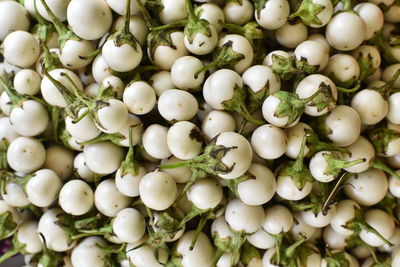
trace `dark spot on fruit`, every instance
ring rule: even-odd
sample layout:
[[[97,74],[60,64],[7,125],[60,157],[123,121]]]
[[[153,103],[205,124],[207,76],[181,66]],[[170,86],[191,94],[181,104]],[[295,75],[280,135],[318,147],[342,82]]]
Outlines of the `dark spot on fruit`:
[[[192,140],[195,140],[201,143],[202,143],[203,139],[202,133],[201,133],[197,127],[195,127],[190,131],[189,136]]]

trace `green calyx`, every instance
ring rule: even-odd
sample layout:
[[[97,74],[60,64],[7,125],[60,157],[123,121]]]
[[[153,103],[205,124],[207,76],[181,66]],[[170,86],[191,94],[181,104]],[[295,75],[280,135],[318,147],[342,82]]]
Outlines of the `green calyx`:
[[[329,185],[326,183],[316,182],[318,185],[318,190],[311,191],[309,195],[305,198],[299,201],[285,201],[285,205],[289,206],[291,210],[296,211],[304,211],[311,210],[316,216],[321,211],[325,216],[331,207],[331,202],[327,206],[326,211],[324,211],[324,204],[328,201],[329,195]]]
[[[309,149],[309,152],[307,153],[307,157],[311,157],[316,153],[320,151],[336,151],[349,154],[350,152],[346,149],[327,142],[320,141],[318,135],[311,129],[305,129],[305,132],[307,136],[307,145]]]
[[[177,29],[167,29],[163,30],[156,30],[158,31],[152,30],[150,31],[147,38],[147,45],[150,53],[149,54],[151,59],[155,58],[154,57],[155,50],[160,46],[164,46],[169,47],[176,50],[177,49],[175,45],[173,43],[171,36],[171,34],[178,31]]]
[[[40,266],[45,267],[57,267],[64,264],[64,254],[50,250],[47,248],[46,243],[43,247],[43,251],[38,254],[35,254],[33,258],[33,262],[37,262]],[[43,241],[44,239],[42,235]]]
[[[393,141],[394,141],[400,138],[400,132],[397,131],[389,128],[386,122],[384,122],[379,124],[375,127],[369,130],[367,135],[369,140],[373,145],[377,153],[383,154],[384,155],[387,153],[389,144]]]
[[[258,259],[262,259],[262,255],[259,249],[258,249],[252,245],[247,241],[245,241],[242,246],[241,249],[240,261],[247,266],[254,258]]]
[[[132,125],[129,129],[129,149],[126,155],[126,156],[125,160],[121,163],[121,177],[123,177],[128,173],[134,176],[138,175],[140,166],[137,160],[136,160],[138,156],[134,148],[132,137],[133,126]]]
[[[18,224],[15,222],[11,212],[10,211],[6,211],[0,215],[0,238],[1,240],[6,238],[12,235],[17,229],[18,228]]]
[[[255,10],[256,10],[256,14],[259,18],[262,9],[264,9],[266,4],[269,1],[267,0],[254,0],[253,2]]]
[[[379,159],[378,158],[374,158],[370,163],[370,166],[374,168],[379,169],[391,175],[400,179],[400,175],[398,174],[394,171],[388,166]]]
[[[365,56],[362,55],[362,53],[360,53],[357,62],[358,60],[358,62],[360,69],[360,73],[359,80],[362,82],[369,76],[375,73],[376,69],[375,67],[374,69],[373,56],[369,53]]]
[[[295,67],[295,61],[293,57],[287,57],[276,54],[272,54],[272,64],[270,67],[273,71],[276,74],[284,81],[292,79],[294,75],[303,74],[303,72],[299,70]]]
[[[247,108],[250,113],[252,113],[256,110],[263,105],[264,100],[270,95],[269,86],[269,80],[268,80],[264,87],[260,90],[257,92],[255,92],[249,88],[248,87],[247,94],[248,94],[246,104]]]
[[[318,112],[320,112],[326,108],[331,109],[335,106],[335,102],[336,102],[332,94],[332,91],[331,86],[323,82],[321,82],[317,91],[319,93],[314,97],[313,97],[311,101],[307,104],[312,107],[316,107]]]
[[[247,121],[255,124],[260,125],[264,124],[264,121],[259,120],[255,119],[249,111],[245,102],[247,94],[246,90],[244,88],[236,86],[233,92],[233,96],[232,99],[223,102],[222,105],[223,106],[225,110],[233,112],[234,111],[238,113],[243,116],[246,121],[247,119]]]
[[[344,251],[341,251],[333,252],[328,249],[326,249],[325,255],[325,259],[327,263],[327,267],[350,267],[350,262],[346,259]]]
[[[103,141],[109,141],[119,146],[122,145],[119,143],[125,139],[125,136],[119,133],[111,133],[113,134],[107,133],[101,133],[101,134],[93,139],[83,142],[79,142],[80,145],[85,145],[97,143]]]
[[[51,52],[47,46],[43,44],[42,47],[42,48],[44,52],[44,56],[42,60],[42,69],[48,71],[50,71],[56,69],[63,68],[63,66],[60,60],[58,55],[54,52]]]
[[[130,8],[131,0],[126,0],[125,10],[124,21],[123,26],[116,32],[109,37],[108,40],[113,40],[115,45],[118,47],[123,46],[121,45],[127,44],[134,48],[137,52],[138,50],[138,46],[140,46],[137,40],[131,32],[129,27],[130,23],[131,12]]]
[[[238,148],[236,146],[230,147],[225,147],[220,145],[216,145],[216,140],[218,137],[217,135],[211,142],[210,144],[206,146],[204,152],[200,155],[192,159],[180,162],[181,163],[173,164],[160,165],[160,170],[166,169],[170,169],[182,167],[189,167],[192,172],[192,176],[176,199],[175,203],[179,202],[186,193],[189,188],[196,182],[206,177],[210,174],[215,175],[228,173],[232,170],[234,166],[226,166],[222,161],[222,159],[230,150]]]
[[[353,235],[358,236],[362,230],[373,233],[374,234],[378,237],[386,244],[389,246],[393,246],[393,244],[389,241],[384,238],[377,230],[369,225],[365,220],[362,214],[363,213],[360,209],[356,208],[355,212],[355,216],[352,220],[347,222],[345,226],[347,228],[354,231]]]
[[[302,56],[300,60],[295,60],[295,67],[296,69],[301,71],[304,73],[310,74],[317,73],[319,69],[320,66],[318,65],[310,65],[307,60],[307,59],[303,57]]]
[[[50,17],[57,32],[59,36],[58,40],[58,44],[61,50],[64,46],[67,41],[70,40],[75,40],[80,41],[81,39],[75,34],[65,25],[62,22],[58,17],[56,17],[49,7],[45,1],[46,0],[40,0],[43,6]]]
[[[10,143],[7,139],[4,139],[0,140],[0,169],[3,170],[7,170],[8,168],[7,153],[8,147]]]
[[[230,229],[232,236],[226,238],[222,238],[217,234],[216,233],[213,237],[213,242],[217,249],[217,250],[214,257],[213,264],[212,266],[216,266],[216,264],[220,258],[224,253],[232,253],[231,258],[230,265],[232,266],[236,266],[240,258],[240,252],[244,243],[245,243],[246,239],[246,234],[241,232],[237,232]]]
[[[314,25],[322,25],[322,23],[318,17],[316,16],[319,14],[325,9],[325,5],[316,4],[311,0],[304,0],[296,11],[289,16],[289,19],[293,19],[297,17],[298,17],[302,20],[305,25],[309,26],[313,24]]]
[[[187,36],[189,43],[192,43],[196,34],[200,33],[208,37],[211,37],[212,33],[210,27],[210,23],[207,21],[203,19],[199,19],[199,18],[195,13],[192,5],[191,0],[185,0],[186,10],[187,8],[188,14],[188,18],[187,23],[184,29],[184,33],[186,37]]]
[[[59,226],[66,227],[67,232],[69,232],[72,240],[77,240],[89,236],[97,235],[107,237],[113,236],[112,222],[112,218],[107,218],[97,213],[95,216],[78,220],[75,219],[71,216],[63,214],[59,217]]]
[[[236,197],[240,197],[238,195],[238,185],[241,183],[250,179],[255,179],[255,176],[248,172],[246,172],[246,173],[239,177],[234,179],[230,179],[226,180],[228,188],[229,188],[231,192],[235,194]]]
[[[12,104],[11,110],[12,109],[16,107],[22,107],[22,103],[29,99],[25,96],[21,95],[14,89],[13,82],[13,77],[14,77],[13,73],[5,73],[4,77],[0,76],[0,84],[7,94]]]
[[[53,24],[50,23],[45,20],[39,13],[37,9],[37,3],[38,2],[34,1],[35,15],[38,22],[33,28],[33,31],[38,38],[40,43],[44,44],[48,42],[51,36],[51,34],[55,32],[56,30]]]
[[[303,138],[300,150],[297,158],[296,161],[289,161],[282,166],[278,173],[278,176],[287,176],[291,177],[292,180],[296,187],[300,190],[302,190],[307,182],[313,182],[313,178],[308,168],[305,166],[304,161],[304,153],[307,139],[307,135],[303,137]]]
[[[280,90],[271,95],[281,100],[277,107],[275,111],[274,116],[279,118],[283,118],[287,117],[288,118],[286,126],[289,126],[300,118],[304,111],[305,107],[304,105],[310,100],[309,98],[305,99],[300,99],[297,94],[285,91]]]
[[[235,24],[225,23],[220,23],[221,25],[231,33],[238,34],[244,36],[252,45],[254,49],[254,40],[264,39],[265,38],[264,33],[258,23],[252,21],[247,23],[244,26],[240,26]]]
[[[400,199],[393,196],[394,195],[388,194],[387,194],[383,200],[381,200],[377,205],[376,203],[376,208],[382,209],[392,216],[393,219],[398,225],[399,221],[397,218],[397,214],[399,214],[400,210]]]
[[[351,161],[349,162],[342,160],[338,154],[336,153],[323,153],[322,155],[327,163],[327,167],[325,168],[324,173],[326,175],[333,175],[336,179],[340,173],[341,173],[342,169],[348,168],[355,165],[365,162],[366,160],[365,158]]]
[[[232,69],[237,63],[243,59],[244,59],[244,55],[240,53],[234,51],[232,47],[233,43],[230,39],[220,47],[216,47],[214,56],[214,60],[200,69],[194,74],[196,78],[199,74],[212,68],[228,68]]]
[[[400,69],[394,73],[394,74],[390,79],[390,80],[383,85],[384,86],[372,88],[372,90],[374,90],[380,93],[385,99],[388,98],[392,90],[393,86],[393,85],[397,79],[400,75]]]
[[[376,32],[373,37],[368,40],[368,43],[374,46],[376,46],[383,55],[388,64],[393,64],[397,62],[397,60],[394,56],[392,52],[392,50],[388,40],[387,40],[383,37],[382,32]]]

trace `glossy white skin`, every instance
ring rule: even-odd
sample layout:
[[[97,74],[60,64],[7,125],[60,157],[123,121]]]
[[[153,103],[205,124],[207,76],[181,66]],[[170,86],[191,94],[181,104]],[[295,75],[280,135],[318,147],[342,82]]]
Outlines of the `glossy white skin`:
[[[143,81],[137,81],[128,85],[125,89],[123,95],[123,101],[127,107],[130,112],[137,115],[141,115],[146,114],[151,111],[154,107],[156,102],[156,95],[154,89],[147,83]]]
[[[73,119],[67,116],[65,120],[66,129],[71,135],[72,136],[82,141],[83,142],[91,140],[95,138],[99,135],[101,134],[101,132],[97,127],[90,115],[85,115],[79,122],[75,123],[73,123]],[[78,113],[79,116],[83,114],[87,109],[88,108],[82,108]]]
[[[27,220],[29,221],[25,221],[20,225],[16,235],[17,235],[17,239],[21,244],[25,245],[24,250],[32,254],[42,251],[43,246],[37,232],[38,223],[37,222],[32,220]]]
[[[82,215],[90,211],[94,204],[94,195],[93,191],[87,183],[81,180],[75,179],[69,181],[63,185],[59,194],[59,200],[58,202],[61,208],[67,213],[76,216]]]
[[[202,85],[204,81],[205,72],[201,72],[196,78],[194,74],[204,66],[203,62],[199,59],[195,57],[191,56],[185,56],[176,60],[172,66],[171,71],[171,80],[174,85],[179,89],[186,90],[190,89],[194,89]]]
[[[389,190],[392,195],[398,198],[400,197],[400,181],[397,177],[393,176],[390,176],[389,181]],[[398,174],[400,174],[400,171],[398,170],[395,172]]]
[[[103,238],[96,236],[92,236],[84,239],[72,250],[71,256],[71,260],[72,266],[88,267],[93,266],[101,266],[105,265],[107,255],[106,251],[100,248],[106,246],[107,242]]]
[[[201,130],[207,140],[211,140],[212,139],[219,134],[223,132],[231,132],[235,131],[236,127],[236,122],[233,116],[229,113],[224,111],[216,110],[212,110],[212,111],[208,113],[204,119],[202,121]]]
[[[319,90],[320,83],[324,83],[330,87],[332,93],[333,101],[336,102],[337,96],[337,90],[336,86],[331,79],[323,75],[319,74],[313,74],[306,77],[300,81],[296,88],[295,93],[298,94],[299,98],[302,99],[309,97]],[[318,111],[316,107],[311,106],[308,104],[305,105],[305,114],[312,116],[320,116],[325,114],[331,110],[335,107],[335,103],[334,103],[320,111]]]
[[[249,205],[262,205],[266,203],[271,200],[275,193],[276,187],[276,182],[275,177],[271,170],[261,164],[253,163],[247,171],[255,177],[244,181],[238,184],[237,188],[237,192],[238,196],[243,203]]]
[[[389,107],[388,102],[384,99],[380,93],[374,90],[370,89],[365,89],[356,93],[353,97],[351,102],[351,106],[358,112],[361,118],[361,123],[368,125],[374,125],[384,119],[388,113]]]
[[[161,116],[165,119],[169,121],[174,121],[172,120],[180,121],[189,120],[193,118],[196,114],[198,110],[198,103],[195,97],[190,93],[182,90],[174,89],[170,89],[161,94],[158,100],[158,110]]]
[[[171,126],[168,131],[167,136],[167,143],[168,147],[172,154],[179,159],[183,160],[187,160],[199,155],[201,151],[202,147],[202,140],[199,140],[195,137],[202,134],[196,125],[188,121],[180,121]],[[196,134],[193,138],[192,133]]]
[[[35,37],[31,33],[24,31],[15,31],[6,36],[2,45],[4,48],[3,55],[6,61],[14,65],[22,68],[26,68],[34,64],[38,58],[40,54],[40,48],[39,43]]]
[[[328,24],[332,17],[333,13],[333,6],[331,1],[327,0],[313,0],[312,2],[313,4],[317,4],[323,6],[324,8],[321,12],[316,15],[316,16],[320,21],[322,23],[318,24],[310,24],[310,27],[315,28],[320,28]]]
[[[187,197],[190,202],[197,208],[203,210],[212,209],[216,207],[220,204],[223,197],[223,192],[221,184],[216,179],[212,178],[201,179],[198,183],[193,184],[187,192]]]
[[[17,137],[9,146],[7,152],[7,159],[9,166],[13,169],[18,172],[25,173],[30,173],[40,168],[45,162],[46,154],[43,144],[36,139],[27,137]]]
[[[357,61],[353,56],[345,54],[337,54],[330,57],[327,65],[323,71],[328,77],[335,77],[339,81],[344,83],[353,79],[357,79],[360,74],[360,69],[359,65]]]
[[[394,23],[398,23],[399,21],[399,17],[400,9],[398,5],[391,5],[388,10],[384,13],[384,16],[385,22]]]
[[[324,228],[323,235],[323,239],[326,244],[328,248],[333,249],[337,249],[344,250],[347,245],[346,240],[346,236],[343,236],[334,231],[333,229],[329,224],[328,226]]]
[[[395,224],[393,218],[389,214],[382,210],[378,209],[369,209],[365,214],[365,220],[368,225],[373,228],[387,240],[389,240],[393,235],[395,231]],[[359,235],[360,239],[369,245],[375,247],[382,246],[385,242],[374,233],[370,232],[366,230],[362,230]]]
[[[117,99],[110,99],[107,101],[108,105],[97,110],[97,114],[98,118],[98,123],[96,123],[97,127],[103,132],[108,133],[115,133],[121,130],[125,125],[127,121],[128,117],[128,110],[125,104],[121,101]]]
[[[42,239],[45,238],[45,243],[47,248],[57,252],[61,252],[66,251],[70,249],[75,246],[76,242],[69,243],[69,235],[58,225],[56,223],[58,219],[57,216],[62,213],[62,210],[56,208],[54,209],[50,209],[43,214],[40,219],[38,223],[38,228],[37,230],[40,235],[43,235],[43,238],[41,236],[42,243],[44,243]]]
[[[134,197],[139,196],[139,184],[142,177],[147,173],[145,169],[143,167],[139,167],[137,175],[133,175],[129,173],[125,174],[122,178],[121,175],[121,169],[118,169],[118,170],[115,176],[115,181],[117,189],[123,194],[130,197]]]
[[[228,42],[232,42],[232,44],[231,48],[234,52],[242,54],[245,57],[239,61],[235,64],[233,68],[237,73],[241,74],[252,65],[253,57],[254,57],[253,48],[249,41],[244,37],[240,35],[236,34],[228,34],[219,39],[218,43],[218,47],[221,47]]]
[[[125,15],[126,6],[126,2],[125,1],[113,0],[105,0],[108,6],[119,15]],[[137,1],[131,0],[130,7],[130,11],[131,15],[138,15],[140,12],[140,10],[136,2]],[[142,4],[146,4],[146,0],[141,0]]]
[[[153,88],[157,96],[159,96],[165,91],[170,89],[174,89],[176,86],[173,84],[171,74],[169,71],[161,71],[154,73],[149,79],[149,83]]]
[[[195,10],[196,14],[200,13],[199,18],[199,19],[203,19],[207,21],[212,25],[213,25],[217,32],[219,33],[222,29],[222,27],[219,22],[225,22],[225,16],[224,12],[217,4],[213,3],[204,3],[196,8]]]
[[[143,176],[139,184],[139,190],[140,198],[146,206],[152,209],[157,210],[164,210],[171,206],[174,202],[177,196],[177,187],[175,181],[170,174],[158,171],[150,172]]]
[[[168,169],[162,170],[165,172],[171,175],[174,179],[176,183],[185,183],[191,178],[192,174],[191,169],[190,171],[189,167],[178,167],[180,168]],[[177,158],[173,156],[167,159],[163,159],[161,162],[161,164],[174,164],[182,162],[182,160],[177,159]]]
[[[167,138],[168,128],[157,124],[154,124],[147,127],[143,134],[142,138],[142,142],[144,149],[148,154],[154,158],[159,159],[163,159],[167,158],[172,155],[167,143]]]
[[[174,47],[166,46],[159,46],[155,48],[154,55],[150,55],[150,51],[148,49],[148,54],[153,63],[157,66],[162,70],[170,70],[174,62],[179,58],[188,55],[189,53],[184,43],[184,36],[183,32],[177,31],[170,34],[171,40]]]
[[[260,11],[259,15],[257,10],[255,10],[255,18],[258,24],[265,29],[270,30],[275,30],[283,26],[286,22],[290,14],[290,7],[288,1],[284,0],[273,0],[271,1],[267,1],[264,8]]]
[[[295,50],[294,53],[295,58],[299,61],[303,59],[302,58],[306,59],[306,62],[311,66],[319,66],[318,71],[319,71],[323,70],[328,63],[329,59],[329,55],[326,50],[324,45],[317,41],[307,40],[298,45]]]
[[[73,165],[74,169],[79,176],[81,178],[88,182],[92,182],[94,179],[95,173],[88,168],[85,161],[84,153],[82,152],[75,156]]]
[[[330,223],[330,225],[335,232],[342,236],[347,237],[353,234],[355,232],[352,230],[348,229],[344,227],[346,223],[350,221],[355,217],[355,213],[357,209],[360,209],[360,207],[355,201],[346,199],[347,200],[342,200],[337,203],[336,208],[336,212],[333,217]]]
[[[267,66],[271,66],[273,63],[273,55],[277,55],[282,56],[286,58],[288,58],[290,57],[288,53],[286,51],[280,50],[275,50],[271,52],[267,54],[267,55],[264,59],[262,64]]]
[[[113,218],[112,227],[113,231],[118,238],[123,242],[131,243],[137,241],[142,238],[145,233],[146,227],[146,223],[141,213],[137,210],[133,208],[126,208],[119,211],[114,219]]]
[[[305,129],[311,129],[311,127],[306,124],[302,122],[301,122],[296,125],[290,128],[286,129],[285,130],[288,140],[287,151],[286,149],[285,155],[292,159],[296,159],[298,157],[303,139],[305,135]],[[304,157],[309,151],[309,149],[306,145],[304,152]]]
[[[0,141],[2,141],[4,139],[11,143],[14,140],[20,136],[14,129],[8,117],[2,117],[4,118],[0,118]]]
[[[15,209],[7,204],[4,200],[0,200],[0,215],[2,215],[8,212],[11,214],[13,222],[18,225],[20,222],[20,213]],[[12,235],[15,231],[14,231],[10,233],[6,238]]]
[[[67,40],[61,50],[60,59],[61,63],[67,68],[72,69],[79,69],[87,66],[92,60],[92,58],[85,59],[82,57],[86,57],[93,53],[95,49],[95,45],[93,42],[86,40]],[[72,1],[75,2],[76,0]]]
[[[118,143],[120,146],[129,147],[129,133],[132,128],[132,134],[131,138],[132,144],[133,146],[137,145],[140,141],[142,137],[143,133],[143,127],[142,122],[139,117],[133,114],[129,113],[127,121],[125,125],[117,133],[124,137],[124,139],[119,140]]]
[[[264,119],[273,125],[273,126],[282,128],[295,126],[298,122],[299,122],[300,118],[299,116],[295,121],[288,125],[289,116],[283,117],[279,117],[275,115],[275,113],[281,101],[280,99],[272,95],[269,95],[264,101],[262,107],[262,112]]]
[[[338,50],[344,51],[348,51],[354,49],[360,45],[363,41],[365,37],[367,28],[363,20],[357,15],[351,12],[342,12],[334,16],[330,21],[327,26],[325,35],[326,35],[327,40],[332,47]]]
[[[360,173],[368,169],[370,165],[371,160],[375,157],[375,151],[373,146],[365,137],[361,136],[353,144],[345,148],[350,151],[351,155],[350,157],[347,153],[343,153],[343,159],[347,161],[350,161],[362,158],[366,159],[367,160],[363,163],[358,164],[351,167],[345,168],[346,171],[353,173]]]
[[[325,215],[320,211],[316,214],[312,211],[311,210],[301,211],[301,217],[304,221],[307,224],[313,227],[318,228],[323,228],[330,224],[331,221],[336,211],[336,207],[332,204],[329,209],[327,214]]]
[[[208,238],[207,235],[202,232],[201,231],[192,250],[189,249],[195,233],[194,231],[187,231],[179,240],[177,243],[176,251],[181,257],[181,264],[185,267],[196,267],[211,266],[213,261],[214,253],[214,248]]]
[[[314,179],[315,179],[320,182],[324,183],[328,183],[332,181],[336,178],[334,175],[330,174],[325,174],[325,171],[328,166],[328,163],[324,157],[324,155],[328,155],[333,153],[330,151],[320,151],[313,155],[310,161],[309,165],[309,169]]]
[[[290,176],[278,176],[277,179],[277,184],[276,193],[281,197],[287,200],[300,200],[306,197],[311,192],[312,188],[312,183],[307,181],[306,183],[305,181],[304,187],[300,190],[297,188],[292,179]]]
[[[2,113],[8,116],[10,116],[9,115],[11,111],[12,105],[10,99],[8,95],[4,90],[1,94],[0,99],[0,106]]]
[[[130,21],[129,28],[130,31],[138,41],[142,47],[146,45],[147,37],[149,30],[143,18],[137,15],[135,15],[130,17]],[[124,26],[123,25],[124,20],[124,16],[120,16],[115,22],[113,28],[115,28],[115,30],[119,29]]]
[[[223,102],[230,100],[233,98],[235,88],[240,87],[238,88],[243,88],[243,82],[239,74],[232,70],[226,69],[220,69],[209,76],[206,80],[203,86],[203,96],[207,104],[213,108],[219,110],[224,110]]]
[[[218,176],[224,179],[233,179],[238,177],[244,174],[250,167],[252,159],[252,150],[250,145],[246,138],[239,134],[234,132],[226,132],[219,135],[216,140],[216,145],[227,147],[232,147],[234,146],[238,148],[229,150],[220,161],[230,168],[232,165],[233,169],[229,173],[223,174],[218,174]]]
[[[60,0],[62,1],[54,0],[46,0],[45,2],[49,7],[52,12],[56,17],[62,21],[65,21],[67,18],[67,8],[70,3],[71,0]],[[48,21],[52,21],[48,13],[43,5],[40,0],[34,0],[36,1],[37,9],[39,13],[44,19]]]
[[[226,22],[229,23],[237,24],[238,25],[242,25],[252,20],[253,16],[254,8],[252,2],[247,0],[244,0],[240,2],[227,2],[224,6],[223,10]]]
[[[389,104],[388,112],[386,116],[387,119],[392,123],[396,124],[400,124],[400,92],[396,92],[398,93],[391,94],[388,99],[388,106]]]
[[[387,82],[393,77],[396,72],[396,71],[400,69],[400,64],[398,63],[396,64],[390,65],[383,70],[382,75],[382,80],[386,82]],[[395,81],[393,85],[393,88],[398,89],[400,89],[400,78],[398,77]]]
[[[258,231],[248,236],[247,236],[246,240],[251,244],[256,247],[260,249],[266,249],[273,248],[275,245],[275,241],[274,237],[262,229],[259,229]]]
[[[0,23],[2,26],[0,32],[0,40],[3,41],[9,33],[18,30],[28,31],[29,29],[30,23],[28,14],[23,6],[16,2],[12,1],[2,1],[0,4]]]
[[[242,75],[242,79],[244,84],[248,86],[255,94],[264,88],[267,88],[270,94],[272,94],[280,90],[281,84],[279,76],[274,73],[271,68],[263,65],[254,65],[246,70]]]
[[[51,105],[60,107],[65,108],[67,105],[64,98],[59,90],[55,86],[47,77],[43,77],[41,84],[41,92],[44,100]],[[69,90],[72,92],[72,87],[66,78],[59,74],[63,73],[67,74],[72,80],[78,89],[80,90],[84,89],[82,83],[79,77],[73,72],[69,70],[65,69],[56,69],[49,72],[49,75],[62,84]]]
[[[365,40],[367,40],[371,38],[374,34],[375,33],[382,29],[384,21],[384,17],[383,13],[379,7],[375,4],[371,3],[361,3],[354,6],[353,10],[356,11],[361,18],[364,22],[366,26]]]
[[[276,40],[277,38],[278,43],[287,48],[294,48],[307,39],[308,33],[308,29],[302,22],[294,24],[286,23],[283,26],[276,30],[275,34]]]
[[[377,169],[372,168],[364,172],[350,176],[346,181],[347,185],[344,187],[344,191],[348,197],[352,199],[361,205],[366,206],[370,206],[374,205],[378,203],[385,197],[388,190],[388,183],[387,178],[384,172]]]
[[[49,123],[49,116],[45,107],[40,103],[34,100],[26,100],[20,105],[16,106],[11,110],[9,119],[14,128],[16,132],[24,136],[30,137],[35,136],[45,131]]]
[[[127,72],[137,67],[142,59],[143,54],[141,46],[137,42],[135,48],[129,44],[125,43],[118,47],[113,40],[107,40],[102,49],[102,54],[106,64],[111,68],[116,71],[121,72]]]
[[[71,136],[69,137],[68,137],[66,141],[67,141],[68,147],[69,145],[71,149],[75,151],[83,151],[84,147],[84,146],[79,144],[80,142],[81,141]]]
[[[159,263],[154,254],[153,248],[151,246],[147,245],[140,246],[136,248],[131,248],[128,244],[127,251],[129,248],[129,252],[127,252],[127,255],[131,263],[139,267],[160,267],[165,266],[160,263]]]
[[[264,217],[264,211],[261,205],[257,205],[253,206],[247,205],[238,199],[234,199],[229,201],[226,207],[225,214],[225,220],[234,231],[242,231],[249,234],[258,231],[261,227],[263,223]]]
[[[5,192],[1,194],[2,199],[10,206],[15,207],[25,207],[30,204],[30,202],[22,186],[16,183],[10,181],[5,184]]]
[[[383,153],[377,153],[381,156],[387,157],[392,156],[396,156],[394,155],[400,154],[400,139],[398,138],[395,139],[389,142],[387,147]],[[400,132],[400,126],[396,124],[391,124],[393,123],[388,122],[388,129],[398,132]]]
[[[40,91],[40,87],[41,79],[40,75],[36,72],[32,70],[28,69],[23,69],[15,74],[14,80],[13,82],[15,90],[20,94],[26,95],[30,95],[32,96],[36,94]]]
[[[167,24],[187,18],[187,11],[185,5],[185,1],[183,0],[161,0],[162,7],[163,7],[158,14],[160,19],[163,24]]]
[[[92,144],[84,146],[84,155],[86,164],[89,169],[96,173],[103,174],[110,174],[116,171],[120,166],[121,161],[123,160],[124,154],[122,148],[110,142],[106,141],[101,141],[103,142],[99,142]]]
[[[57,145],[51,145],[46,150],[46,160],[43,167],[50,169],[57,173],[58,176],[63,180],[65,180],[71,176],[73,171],[73,167],[74,153],[68,149],[63,146]]]
[[[94,197],[95,207],[104,215],[110,217],[115,217],[118,212],[123,209],[129,206],[131,202],[131,198],[128,197],[120,193],[116,187],[114,179],[108,179],[101,182],[96,188],[94,193]]]
[[[280,267],[277,265],[275,265],[271,263],[272,258],[275,254],[276,253],[276,249],[274,248],[269,248],[271,249],[267,249],[264,254],[262,259],[263,265],[263,267]]]
[[[316,230],[316,228],[307,224],[302,218],[300,213],[296,212],[295,214],[294,212],[294,218],[295,218],[293,227],[291,228],[290,232],[295,240],[299,240],[304,238],[308,240],[312,237]]]
[[[387,157],[386,159],[389,166],[394,169],[400,169],[400,156],[399,154],[391,157]]]
[[[106,63],[103,56],[100,53],[94,60],[92,66],[92,74],[95,81],[99,84],[101,84],[104,79],[109,76],[112,75],[109,69],[109,67]]]
[[[205,55],[211,53],[215,48],[218,42],[218,34],[216,30],[212,24],[208,25],[211,34],[209,36],[202,33],[197,33],[194,35],[192,40],[189,40],[189,39],[187,35],[184,36],[184,42],[185,46],[188,50],[190,52],[196,55]]]
[[[257,128],[253,133],[251,137],[251,144],[254,151],[261,157],[265,159],[276,159],[282,156],[285,152],[287,148],[287,136],[283,130],[270,124],[266,124]]]
[[[41,207],[47,207],[51,205],[55,201],[62,186],[62,182],[58,175],[53,171],[49,169],[42,169],[37,171],[33,174],[32,178],[30,178],[25,187],[26,193],[30,202],[36,206]]]
[[[332,130],[327,136],[334,144],[342,147],[351,145],[357,140],[360,135],[361,129],[361,118],[356,110],[346,105],[338,105],[333,109],[325,119],[325,124]]]
[[[100,39],[103,35],[107,33],[111,26],[112,22],[112,13],[105,0],[99,0],[74,0],[68,5],[67,12],[67,17],[68,23],[72,31],[78,36],[83,39],[88,40],[93,40]]]
[[[326,38],[323,34],[316,33],[308,36],[307,40],[310,40],[317,41],[324,45],[326,49],[329,54],[332,52],[332,46],[331,48]]]

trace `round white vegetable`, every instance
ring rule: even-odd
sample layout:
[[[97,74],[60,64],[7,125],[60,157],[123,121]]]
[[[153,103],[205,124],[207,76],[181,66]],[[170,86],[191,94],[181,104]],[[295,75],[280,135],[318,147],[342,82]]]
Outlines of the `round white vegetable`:
[[[110,174],[114,172],[119,168],[124,156],[122,148],[110,142],[104,141],[97,143],[86,145],[84,149],[84,155],[86,164],[89,169],[96,173],[103,174]]]
[[[56,199],[58,195],[62,185],[61,179],[59,177],[55,172],[49,169],[42,169],[35,172],[29,180],[25,186],[25,190],[27,195],[30,202],[36,206],[41,207],[47,207],[51,205]]]
[[[18,172],[26,173],[30,173],[40,168],[44,164],[46,156],[46,152],[44,148],[43,144],[36,139],[27,137],[17,137],[9,146],[7,152],[7,162],[11,168]]]
[[[279,128],[269,124],[265,124],[257,128],[253,133],[251,139],[251,143],[252,147],[257,154],[261,157],[265,159],[276,159],[282,156],[286,152],[287,146],[287,137],[284,131]]]
[[[100,212],[106,216],[111,217],[115,217],[119,211],[129,206],[132,199],[120,193],[116,187],[114,179],[108,179],[101,182],[96,188],[94,194],[94,198],[95,206]]]
[[[74,179],[69,181],[62,186],[59,196],[59,204],[62,209],[67,213],[75,216],[79,216],[84,214],[91,210],[94,204],[94,195],[93,191],[89,185],[85,182],[81,180]]]
[[[24,31],[15,31],[6,36],[2,45],[4,48],[3,55],[5,59],[8,62],[14,65],[22,68],[26,68],[32,66],[37,60],[40,54],[40,48],[39,43],[35,37],[31,33]]]

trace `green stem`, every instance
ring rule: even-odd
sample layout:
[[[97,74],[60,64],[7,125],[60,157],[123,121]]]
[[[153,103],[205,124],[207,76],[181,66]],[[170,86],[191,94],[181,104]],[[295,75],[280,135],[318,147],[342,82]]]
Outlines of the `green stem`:
[[[345,172],[340,177],[334,187],[325,201],[322,208],[322,213],[325,217],[326,216],[329,210],[329,208],[333,202],[334,197],[335,197],[340,190],[343,183],[348,176],[349,173]]]
[[[9,259],[10,258],[16,255],[20,252],[18,248],[13,247],[13,248],[9,250],[2,255],[1,255],[0,259],[0,263],[2,263]]]
[[[179,20],[181,21],[172,22],[174,23],[167,24],[160,26],[154,27],[150,30],[154,31],[158,31],[162,30],[178,28],[186,26],[187,20]]]
[[[136,3],[139,8],[140,11],[142,16],[145,21],[146,25],[149,29],[151,32],[156,25],[148,11],[143,4],[141,0],[135,0]]]
[[[302,140],[301,146],[296,160],[294,164],[293,165],[293,169],[299,172],[304,168],[304,159],[305,155],[304,155],[307,139],[307,134],[305,134]]]
[[[189,250],[192,251],[198,238],[200,233],[204,227],[208,219],[209,219],[208,216],[202,216],[196,228],[195,233],[195,234],[190,245]]]
[[[371,167],[382,170],[383,171],[399,179],[400,179],[400,175],[398,174],[380,160],[378,158],[374,158],[371,162]]]
[[[336,86],[338,91],[342,93],[352,93],[357,92],[360,88],[361,84],[358,80],[357,85],[352,88],[350,88],[350,89],[338,86]]]
[[[6,82],[5,80],[4,82],[3,76],[2,78],[0,74],[0,84],[6,92],[11,101],[13,106],[18,106],[21,101],[26,100],[26,98],[20,95],[14,90],[12,90]]]

